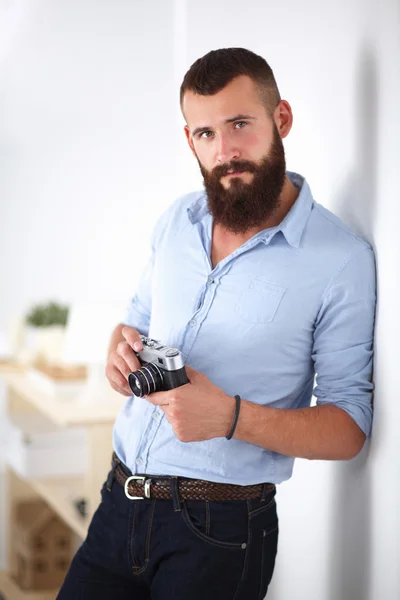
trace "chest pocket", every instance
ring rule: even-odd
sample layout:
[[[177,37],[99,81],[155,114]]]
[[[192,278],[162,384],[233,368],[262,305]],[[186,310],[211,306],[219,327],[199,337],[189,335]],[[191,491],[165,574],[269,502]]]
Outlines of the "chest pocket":
[[[236,314],[240,315],[244,320],[250,323],[257,324],[267,323],[273,320],[285,292],[286,288],[258,278],[251,280],[247,288],[242,291],[238,300],[235,310]]]

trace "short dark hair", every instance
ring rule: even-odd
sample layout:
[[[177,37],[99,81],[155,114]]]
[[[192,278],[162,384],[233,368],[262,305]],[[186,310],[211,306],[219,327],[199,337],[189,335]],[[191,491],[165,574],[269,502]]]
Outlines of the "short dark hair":
[[[200,95],[213,95],[220,91],[235,78],[241,75],[247,75],[258,85],[261,97],[266,107],[268,115],[272,115],[281,98],[273,72],[265,59],[251,51],[243,48],[224,48],[211,51],[195,61],[185,75],[180,90],[180,104],[182,109],[184,94],[189,90]]]

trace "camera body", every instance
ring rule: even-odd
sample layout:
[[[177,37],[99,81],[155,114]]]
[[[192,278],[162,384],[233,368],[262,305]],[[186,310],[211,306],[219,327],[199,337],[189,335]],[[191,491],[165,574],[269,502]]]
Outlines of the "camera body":
[[[164,345],[159,341],[140,335],[143,346],[143,350],[136,354],[142,366],[141,369],[129,374],[128,378],[128,382],[133,394],[139,397],[146,396],[154,392],[169,390],[183,385],[189,383],[186,372],[181,353],[178,349],[169,347]]]

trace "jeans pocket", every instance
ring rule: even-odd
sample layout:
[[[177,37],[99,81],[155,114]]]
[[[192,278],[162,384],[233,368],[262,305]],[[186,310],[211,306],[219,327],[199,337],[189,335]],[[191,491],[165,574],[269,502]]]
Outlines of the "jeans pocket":
[[[274,570],[277,551],[278,535],[279,531],[278,522],[272,523],[262,530],[262,541],[261,562],[260,585],[259,600],[263,600],[265,598]]]
[[[245,550],[247,545],[248,535],[248,516],[246,502],[211,502],[207,503],[200,501],[183,502],[182,517],[187,527],[197,538],[210,545],[233,550]]]
[[[259,569],[259,586],[258,599],[263,600],[267,593],[268,587],[273,575],[277,551],[278,535],[279,529],[276,502],[273,494],[272,498],[267,499],[265,503],[254,508],[249,514],[249,521],[253,543],[252,566],[256,571]]]
[[[274,497],[267,499],[266,501],[262,503],[258,501],[257,500],[257,505],[252,507],[249,511],[249,519],[253,518],[258,515],[266,512],[271,511],[272,507],[276,507],[276,502]]]

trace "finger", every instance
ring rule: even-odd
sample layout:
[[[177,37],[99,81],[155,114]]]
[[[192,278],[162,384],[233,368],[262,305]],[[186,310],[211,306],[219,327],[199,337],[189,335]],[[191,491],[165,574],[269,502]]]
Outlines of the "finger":
[[[127,342],[120,342],[117,346],[115,353],[122,358],[130,370],[129,372],[137,371],[141,366],[140,362],[135,353]],[[110,359],[113,360],[113,357],[110,356]]]
[[[111,364],[117,368],[125,378],[127,380],[130,373],[137,370],[136,368],[131,368],[127,363],[120,355],[116,353],[115,356],[111,357]]]
[[[109,381],[113,388],[115,389],[115,386],[120,389],[116,390],[125,395],[132,395],[132,392],[127,381],[120,371],[113,365],[109,363],[106,369],[106,374]]]
[[[131,327],[125,326],[121,331],[123,336],[133,350],[138,351],[136,352],[143,350],[143,345],[140,337],[140,333],[135,329]]]
[[[162,407],[163,406],[169,406],[169,397],[167,393],[165,392],[156,392],[144,397],[146,398],[145,399],[153,405]]]

